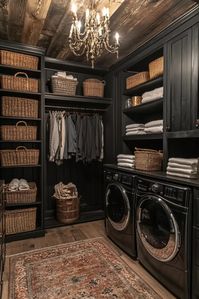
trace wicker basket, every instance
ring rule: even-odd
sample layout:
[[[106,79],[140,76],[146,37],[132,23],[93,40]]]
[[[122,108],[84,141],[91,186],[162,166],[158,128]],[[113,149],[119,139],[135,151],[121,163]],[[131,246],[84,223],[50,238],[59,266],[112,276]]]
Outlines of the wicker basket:
[[[141,72],[136,74],[132,76],[131,76],[126,79],[126,89],[129,89],[141,84],[148,81],[150,79],[149,74],[149,72]]]
[[[18,146],[15,150],[11,149],[4,150],[0,150],[1,165],[4,166],[14,166],[33,165],[38,165],[39,161],[39,149],[27,149],[26,147],[22,146]]]
[[[15,97],[3,96],[2,99],[2,114],[3,116],[20,117],[34,118],[38,118],[38,100],[23,98]]]
[[[15,76],[6,75],[2,75],[1,78],[1,86],[3,89],[7,89],[16,91],[33,92],[38,92],[38,86],[39,86],[38,82],[40,82],[36,79],[30,78],[28,78],[28,75],[24,72],[19,72],[14,75]],[[27,78],[19,77],[17,76],[19,75],[23,75]]]
[[[28,208],[30,209],[25,209],[9,210],[5,211],[4,218],[5,216],[5,220],[6,234],[13,234],[18,233],[35,230],[36,228],[36,208]]]
[[[141,170],[152,171],[161,170],[163,155],[161,151],[158,151],[150,149],[146,149],[134,148],[136,149],[134,155],[135,153],[135,167],[136,169]]]
[[[71,196],[71,198],[69,199],[56,199],[56,210],[57,220],[62,223],[67,224],[73,223],[75,221],[79,218],[79,198],[76,196]]]
[[[37,70],[38,68],[38,61],[39,61],[38,57],[33,56],[19,53],[14,52],[10,51],[1,50],[0,53],[0,60],[1,64],[6,65],[13,66],[17,67],[30,69]]]
[[[26,122],[24,121],[18,121],[15,126],[13,125],[4,125],[0,126],[1,136],[2,140],[7,140],[5,141],[12,140],[14,141],[19,140],[36,140],[37,138],[37,126],[28,126]],[[24,124],[22,125],[19,124]]]
[[[29,182],[31,183],[28,183],[30,188],[29,190],[25,190],[9,191],[8,188],[9,184],[6,184],[5,187],[4,191],[6,203],[10,204],[23,203],[32,203],[36,201],[37,191],[37,187],[35,183],[33,182]]]
[[[150,63],[149,64],[149,71],[150,79],[153,79],[162,75],[163,75],[164,69],[164,57],[161,57],[155,60]]]
[[[62,77],[58,77],[52,76],[51,79],[52,87],[52,91],[53,93],[67,95],[72,96],[76,94],[76,89],[78,82],[77,80],[69,79]]]
[[[104,91],[105,81],[101,81],[97,79],[86,79],[83,83],[83,92],[84,96],[88,96],[103,97],[104,95]]]

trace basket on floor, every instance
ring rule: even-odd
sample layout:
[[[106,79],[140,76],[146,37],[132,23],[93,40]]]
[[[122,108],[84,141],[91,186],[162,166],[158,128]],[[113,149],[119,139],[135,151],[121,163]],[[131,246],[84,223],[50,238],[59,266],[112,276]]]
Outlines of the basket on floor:
[[[17,97],[3,96],[2,99],[2,115],[4,116],[21,117],[38,118],[38,100],[23,98]]]
[[[15,124],[17,125],[4,125],[0,126],[1,136],[2,140],[10,141],[13,140],[13,141],[20,140],[36,140],[37,138],[37,126],[30,126],[24,121],[20,121]]]
[[[36,208],[30,208],[28,209],[6,210],[4,215],[5,219],[5,222],[6,234],[14,234],[29,231],[35,230],[36,228]]]
[[[36,201],[37,191],[37,187],[35,183],[34,182],[30,182],[28,183],[30,188],[29,190],[23,190],[9,191],[8,186],[9,188],[9,184],[6,184],[5,187],[4,191],[6,203],[8,204],[25,203],[32,203]]]
[[[64,77],[60,77],[52,76],[51,79],[52,88],[52,92],[56,94],[61,94],[65,95],[72,96],[76,94],[76,89],[78,82],[77,80],[65,78]]]
[[[14,166],[33,165],[38,165],[39,161],[39,149],[27,149],[26,147],[22,146],[18,146],[17,148],[13,150],[13,149],[0,150],[1,165],[4,166]]]
[[[126,89],[129,89],[139,85],[145,82],[147,82],[150,78],[149,76],[149,72],[142,72],[138,73],[127,78],[126,81]]]
[[[57,220],[62,223],[64,224],[68,224],[72,223],[78,219],[79,217],[79,198],[76,196],[71,196],[71,198],[69,199],[56,199],[56,212]]]
[[[38,92],[39,86],[39,82],[37,79],[29,78],[27,74],[24,72],[17,72],[14,76],[8,75],[2,75],[1,78],[1,87],[4,89],[12,90],[16,91],[33,92]],[[22,75],[26,77],[19,77],[17,76]]]
[[[163,75],[164,69],[164,57],[161,57],[155,60],[150,63],[149,64],[149,71],[150,79],[153,79]]]
[[[161,170],[163,155],[161,151],[157,151],[152,149],[134,148],[136,149],[134,153],[135,155],[135,168],[139,170],[152,171]]]
[[[84,96],[90,96],[103,97],[104,95],[104,91],[105,81],[101,81],[97,79],[86,79],[83,83],[83,92]]]
[[[33,56],[10,51],[2,50],[0,50],[0,60],[1,64],[11,66],[30,69],[35,70],[39,69],[38,68],[38,64],[39,60],[38,57]]]

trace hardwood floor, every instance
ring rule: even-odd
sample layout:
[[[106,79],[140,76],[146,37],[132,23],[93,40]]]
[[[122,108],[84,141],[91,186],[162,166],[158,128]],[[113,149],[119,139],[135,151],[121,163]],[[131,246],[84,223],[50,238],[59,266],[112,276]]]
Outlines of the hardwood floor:
[[[166,289],[151,276],[145,270],[138,262],[133,260],[129,257],[121,250],[116,246],[106,237],[104,227],[104,221],[96,221],[82,224],[78,224],[54,229],[50,229],[46,231],[45,237],[38,238],[19,241],[13,242],[7,244],[7,254],[5,267],[3,287],[3,292],[2,299],[8,299],[8,290],[9,268],[8,264],[9,255],[11,255],[31,250],[60,244],[65,243],[72,242],[85,239],[98,237],[102,236],[106,238],[110,245],[116,252],[124,262],[128,264],[133,270],[135,272],[139,275],[164,299],[174,299],[175,297],[169,293]]]

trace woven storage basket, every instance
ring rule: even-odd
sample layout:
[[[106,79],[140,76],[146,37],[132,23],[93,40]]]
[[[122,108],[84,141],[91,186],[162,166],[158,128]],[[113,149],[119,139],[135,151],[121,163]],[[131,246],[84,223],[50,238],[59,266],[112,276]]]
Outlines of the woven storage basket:
[[[78,83],[78,81],[76,80],[69,79],[61,77],[57,77],[53,76],[51,78],[52,88],[52,92],[58,94],[68,95],[71,96],[76,94],[76,87]]]
[[[21,117],[38,118],[38,100],[23,98],[13,97],[3,96],[2,99],[2,115],[5,116]]]
[[[73,223],[75,221],[79,218],[79,198],[76,196],[71,196],[71,198],[69,199],[56,199],[56,210],[57,220],[62,223],[67,224]]]
[[[36,201],[37,191],[37,187],[35,183],[33,182],[29,182],[31,183],[28,183],[30,188],[29,190],[25,190],[9,191],[8,188],[9,184],[6,184],[5,187],[4,191],[6,203],[10,204],[21,203],[32,203]]]
[[[164,69],[164,57],[161,57],[155,60],[150,63],[149,64],[149,71],[150,79],[153,79],[162,75],[163,75]]]
[[[0,126],[1,132],[1,136],[2,140],[14,140],[12,141],[19,140],[36,140],[37,138],[37,126],[28,126],[26,122],[24,121],[18,121],[15,126],[13,125],[4,125]],[[22,124],[24,125],[19,125]]]
[[[0,53],[1,64],[6,65],[13,66],[17,67],[30,69],[37,70],[38,68],[38,61],[39,61],[38,57],[33,56],[19,53],[10,51],[1,50]]]
[[[4,166],[13,166],[32,165],[38,165],[39,161],[39,149],[27,149],[27,148],[23,146],[19,146],[14,150],[10,149],[4,150],[0,150],[1,165]]]
[[[105,81],[101,81],[97,79],[86,79],[83,83],[83,92],[84,96],[88,96],[103,97],[104,95],[104,91]]]
[[[131,76],[126,79],[126,89],[129,89],[141,84],[148,81],[150,79],[149,74],[149,72],[141,72],[136,74],[132,76]]]
[[[6,234],[13,234],[22,232],[31,231],[36,229],[36,208],[28,208],[30,209],[25,209],[9,210],[5,211],[5,216],[4,214],[5,220]]]
[[[160,170],[161,170],[163,155],[161,152],[162,151],[158,151],[150,149],[146,149],[134,148],[136,149],[134,155],[135,153],[135,168],[139,170],[153,171]]]
[[[30,78],[28,78],[28,75],[24,72],[19,72],[14,75],[15,76],[6,75],[2,75],[1,78],[1,86],[3,89],[7,89],[17,91],[38,92],[38,86],[39,86],[38,82],[40,82],[36,79]],[[22,77],[18,77],[18,75],[23,75],[27,78]]]

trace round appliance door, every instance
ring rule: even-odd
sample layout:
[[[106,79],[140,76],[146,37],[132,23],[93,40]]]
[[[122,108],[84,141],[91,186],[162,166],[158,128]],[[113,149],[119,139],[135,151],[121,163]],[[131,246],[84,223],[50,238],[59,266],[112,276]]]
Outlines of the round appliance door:
[[[106,211],[107,217],[113,228],[119,231],[120,231],[124,230],[127,226],[129,222],[130,216],[130,206],[128,197],[125,190],[120,184],[116,183],[112,183],[107,186],[106,197]]]
[[[170,209],[163,199],[157,196],[150,195],[142,197],[137,209],[137,230],[142,243],[144,247],[148,252],[152,256],[156,259],[162,262],[167,262],[172,260],[176,255],[179,249],[180,245],[180,234],[179,230],[178,225]]]

